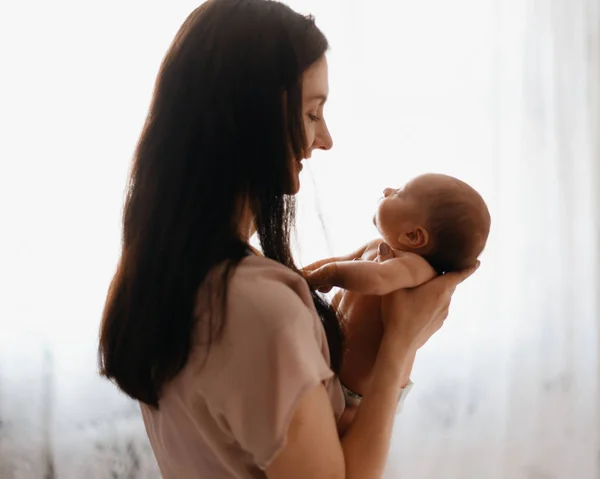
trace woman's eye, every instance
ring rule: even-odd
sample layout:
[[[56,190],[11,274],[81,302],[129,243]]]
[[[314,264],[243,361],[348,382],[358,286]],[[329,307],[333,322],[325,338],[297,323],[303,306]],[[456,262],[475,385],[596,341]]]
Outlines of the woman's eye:
[[[308,114],[309,119],[313,122],[316,122],[320,120],[321,119],[317,116],[312,114]]]

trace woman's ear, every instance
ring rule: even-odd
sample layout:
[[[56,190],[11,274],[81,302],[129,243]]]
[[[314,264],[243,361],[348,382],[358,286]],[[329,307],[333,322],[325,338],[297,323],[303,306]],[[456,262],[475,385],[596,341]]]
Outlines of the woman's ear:
[[[413,230],[402,234],[398,239],[399,243],[406,247],[413,249],[420,249],[425,247],[429,244],[430,240],[429,233],[424,227],[420,226],[416,226]]]

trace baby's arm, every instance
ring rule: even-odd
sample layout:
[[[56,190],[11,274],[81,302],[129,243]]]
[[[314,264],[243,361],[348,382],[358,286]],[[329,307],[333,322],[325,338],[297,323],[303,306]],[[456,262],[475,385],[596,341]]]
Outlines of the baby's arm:
[[[390,259],[381,263],[369,261],[335,261],[324,265],[308,274],[308,282],[316,288],[334,286],[363,294],[383,296],[399,289],[415,287],[432,279],[436,274],[432,267],[421,257],[415,254],[407,254],[400,257]]]
[[[303,271],[310,272],[315,270],[327,264],[335,262],[339,262],[352,261],[356,259],[360,259],[363,255],[366,250],[372,243],[368,243],[351,253],[343,256],[337,257],[333,257],[320,260],[313,263],[303,268]]]

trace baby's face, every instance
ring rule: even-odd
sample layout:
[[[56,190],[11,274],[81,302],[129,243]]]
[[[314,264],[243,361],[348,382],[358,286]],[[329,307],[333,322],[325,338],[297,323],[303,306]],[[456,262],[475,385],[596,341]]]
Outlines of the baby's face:
[[[383,239],[392,246],[399,249],[404,249],[399,241],[400,237],[415,230],[416,228],[421,227],[427,230],[428,216],[428,199],[432,194],[441,190],[452,191],[457,188],[457,180],[449,176],[437,174],[427,174],[416,177],[400,189],[388,188],[383,191],[384,196],[379,203],[373,221]]]
[[[487,240],[490,224],[489,212],[481,196],[469,185],[455,178],[440,174],[428,174],[417,177],[399,189],[386,188],[377,208],[373,221],[384,241],[395,249],[429,255],[438,255],[433,260],[445,263],[447,268],[462,268],[464,262],[469,262],[480,254]],[[454,241],[459,241],[459,245],[444,247]],[[448,254],[448,248],[455,252]]]
[[[398,189],[392,188],[386,188],[383,192],[383,197],[378,204],[377,209],[373,218],[373,222],[384,240],[392,247],[399,248],[398,239],[404,232],[410,231],[416,226],[424,223],[426,217],[422,202],[418,201],[420,186],[412,181],[402,188]]]

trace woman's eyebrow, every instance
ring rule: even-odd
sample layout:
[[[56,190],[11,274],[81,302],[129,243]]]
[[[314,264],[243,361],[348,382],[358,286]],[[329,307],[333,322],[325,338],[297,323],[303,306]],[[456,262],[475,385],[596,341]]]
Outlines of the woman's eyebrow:
[[[320,104],[325,104],[325,103],[327,100],[327,95],[325,94],[319,93],[321,94],[316,94],[309,97],[307,100],[308,101],[320,100]]]

